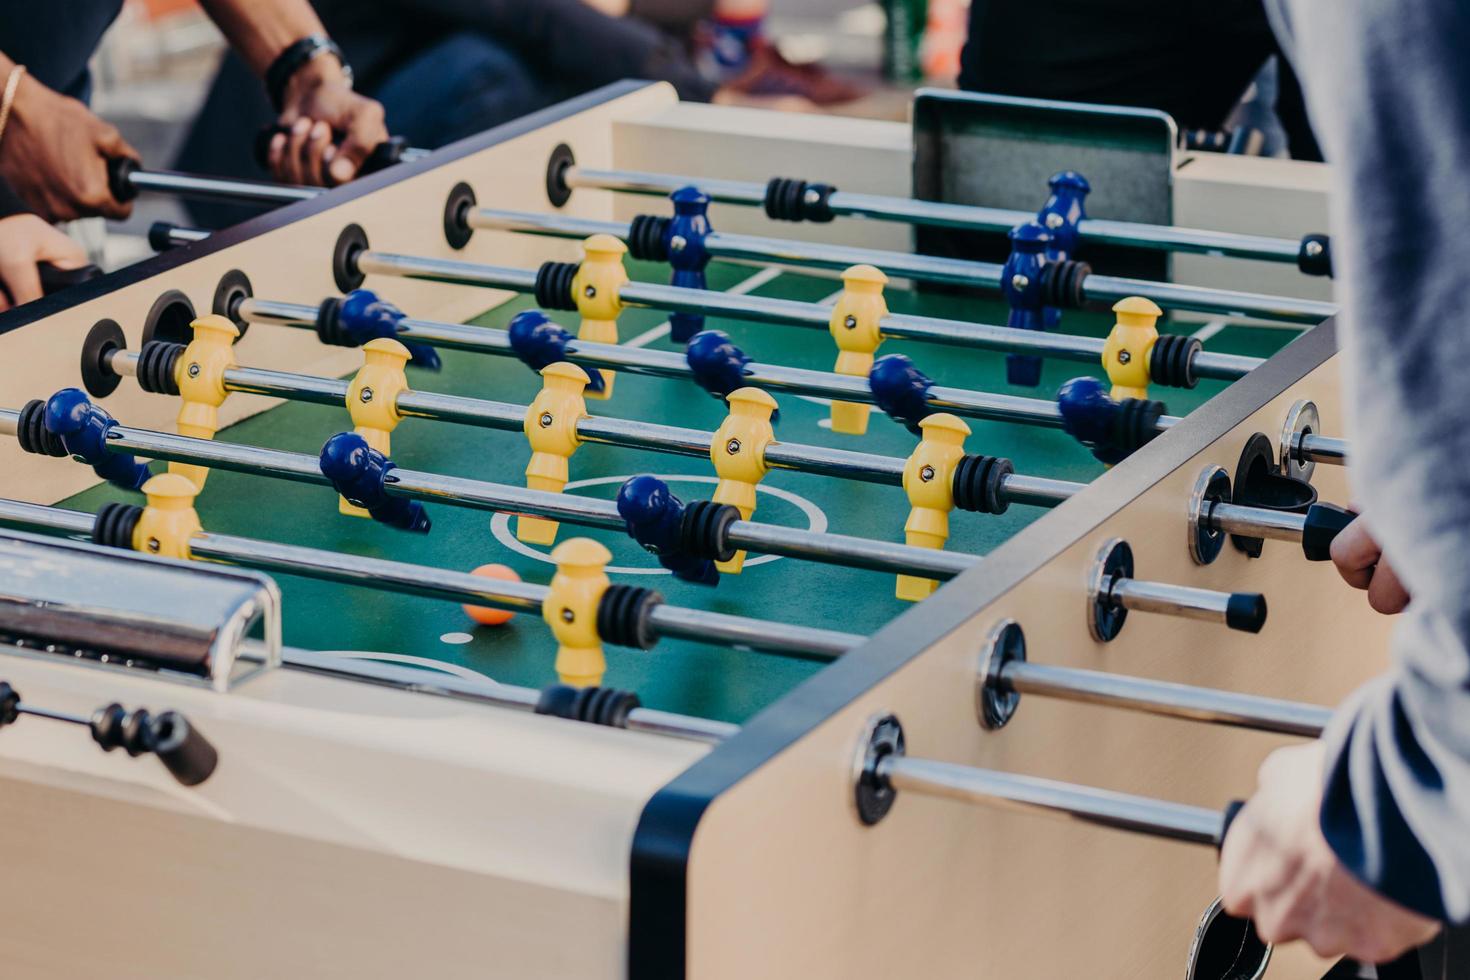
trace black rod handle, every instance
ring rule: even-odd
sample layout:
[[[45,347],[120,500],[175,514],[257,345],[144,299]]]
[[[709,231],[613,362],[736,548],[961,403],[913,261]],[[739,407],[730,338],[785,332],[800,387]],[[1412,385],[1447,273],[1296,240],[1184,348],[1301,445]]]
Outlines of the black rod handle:
[[[196,786],[208,779],[216,769],[218,762],[218,751],[183,715],[173,711],[165,711],[154,717],[152,721],[155,754],[178,782],[185,786]]]
[[[75,268],[62,268],[48,262],[42,262],[38,266],[43,293],[49,295],[101,276],[103,271],[97,266],[90,264]]]
[[[142,168],[140,162],[130,157],[116,157],[108,160],[107,166],[110,191],[114,199],[120,203],[126,203],[138,197],[138,192],[132,181],[133,175]]]

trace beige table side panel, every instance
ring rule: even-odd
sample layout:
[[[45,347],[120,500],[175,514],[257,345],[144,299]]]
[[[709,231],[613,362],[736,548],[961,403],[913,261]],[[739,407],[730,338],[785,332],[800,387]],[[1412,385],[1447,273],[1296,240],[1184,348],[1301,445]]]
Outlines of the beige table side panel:
[[[1174,221],[1181,226],[1285,238],[1296,241],[1306,234],[1328,233],[1329,168],[1323,163],[1201,153],[1184,158],[1174,177]],[[1173,270],[1176,281],[1221,288],[1332,300],[1332,279],[1302,275],[1294,263],[1227,260],[1209,256],[1181,254],[1174,256]]]
[[[162,815],[33,782],[0,781],[0,814],[10,846],[0,846],[9,881],[26,884],[5,889],[0,901],[0,938],[6,951],[7,980],[259,980],[266,977],[395,980],[407,977],[613,978],[621,976],[626,912],[617,901],[534,884],[508,882],[456,869],[174,814]]]
[[[314,305],[337,292],[331,273],[331,251],[341,229],[353,221],[364,228],[374,249],[533,268],[548,259],[574,260],[580,252],[576,243],[505,235],[478,235],[463,252],[454,253],[443,239],[442,204],[454,183],[468,181],[486,205],[532,210],[545,210],[544,165],[552,149],[562,141],[574,145],[580,159],[604,165],[612,164],[612,119],[651,114],[675,101],[671,87],[652,86],[470,156],[396,183],[320,214],[304,218],[15,331],[0,335],[0,407],[16,409],[32,398],[45,398],[59,388],[81,385],[77,353],[94,322],[109,317],[120,323],[133,350],[139,345],[146,314],[158,296],[170,289],[182,290],[200,311],[208,312],[219,276],[235,267],[247,272],[258,297]],[[323,346],[310,331],[256,326],[238,344],[238,361],[245,366],[323,375],[343,375],[361,366],[361,352]],[[49,504],[98,482],[89,468],[25,454],[7,437],[0,439],[0,495]],[[508,293],[373,276],[366,284],[417,317],[461,321],[502,302]],[[178,401],[142,392],[134,381],[127,379],[102,404],[124,424],[172,432]],[[233,394],[220,412],[225,425],[272,406],[275,400]],[[575,202],[579,215],[607,217],[610,195],[588,193]]]
[[[99,752],[79,728],[24,718],[0,742],[0,862],[24,887],[0,896],[0,944],[25,967],[6,976],[95,977],[106,962],[111,975],[166,978],[297,976],[412,977],[430,963],[434,977],[484,976],[487,962],[516,977],[619,977],[627,916],[627,854],[646,799],[708,750],[700,744],[561,722],[503,709],[285,670],[246,681],[229,697],[120,672],[2,655],[3,675],[33,704],[84,713],[109,700],[185,712],[221,753],[217,774],[195,790],[177,786],[155,761]]]
[[[1186,554],[1184,510],[1190,487],[1206,462],[1232,466],[1251,430],[1276,430],[1291,401],[1305,394],[1318,399],[1330,433],[1340,417],[1334,362],[1330,362],[1172,474],[969,621],[713,803],[699,826],[690,865],[689,975],[696,978],[881,976],[1159,980],[1181,977],[1193,926],[1215,892],[1215,857],[1209,850],[1029,815],[904,795],[879,827],[860,827],[849,802],[854,749],[866,718],[892,710],[904,721],[911,755],[1073,781],[1215,808],[1252,791],[1256,767],[1269,750],[1290,740],[1029,697],[1003,732],[986,734],[975,722],[973,692],[977,652],[992,624],[1009,615],[1024,624],[1033,661],[1106,670],[1331,704],[1383,667],[1387,622],[1336,581],[1331,566],[1308,565],[1293,546],[1273,541],[1255,562],[1229,548],[1212,567],[1196,567]],[[1135,612],[1113,644],[1096,645],[1085,632],[1083,588],[1097,546],[1113,535],[1130,540],[1141,577],[1211,588],[1261,590],[1271,603],[1271,618],[1260,636]],[[1324,972],[1308,953],[1289,949],[1270,976],[1314,980]],[[1342,472],[1318,468],[1324,500],[1343,500]]]

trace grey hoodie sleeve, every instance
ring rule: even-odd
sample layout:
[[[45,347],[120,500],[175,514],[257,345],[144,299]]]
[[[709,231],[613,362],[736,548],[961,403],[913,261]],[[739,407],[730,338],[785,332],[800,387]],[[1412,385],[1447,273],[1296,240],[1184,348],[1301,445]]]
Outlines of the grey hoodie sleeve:
[[[1326,736],[1328,762],[1320,825],[1338,857],[1364,882],[1403,905],[1441,920],[1470,921],[1470,4],[1459,0],[1269,0],[1278,31],[1302,80],[1314,128],[1333,170],[1331,227],[1349,410],[1348,429],[1354,449],[1351,478],[1366,519],[1413,598],[1395,630],[1393,669],[1355,694],[1339,711]]]

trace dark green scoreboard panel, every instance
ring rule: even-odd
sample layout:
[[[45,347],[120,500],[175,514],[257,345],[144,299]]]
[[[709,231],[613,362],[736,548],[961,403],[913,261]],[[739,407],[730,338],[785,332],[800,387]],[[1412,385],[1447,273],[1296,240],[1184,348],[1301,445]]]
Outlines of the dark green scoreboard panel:
[[[284,597],[285,641],[292,646],[430,661],[516,685],[539,687],[552,682],[555,645],[546,624],[524,613],[501,627],[476,626],[454,603],[278,575]],[[424,537],[338,514],[336,497],[329,489],[215,470],[197,504],[205,530],[460,570],[491,562],[509,565],[526,581],[548,582],[554,570],[542,549],[516,542],[510,517],[428,503],[434,528]],[[625,536],[563,524],[557,541],[585,533],[610,546],[612,580],[659,589],[672,604],[857,633],[871,633],[909,606],[895,597],[892,575],[752,554],[739,576],[724,576],[715,589],[675,581]],[[665,638],[650,652],[609,646],[606,685],[635,690],[649,707],[740,723],[817,670],[821,664]],[[756,520],[901,542],[909,504],[900,488],[774,470],[762,484]],[[408,418],[393,433],[393,459],[405,468],[520,485],[530,449],[518,434]],[[572,458],[570,492],[611,498],[624,478],[641,473],[659,474],[686,500],[709,497],[716,481],[709,460],[586,444]],[[1010,457],[1019,473],[1085,482],[1101,474],[1102,466],[1061,430],[969,419],[968,452]],[[888,341],[879,353],[906,352],[937,384],[1050,398],[1069,377],[1102,371],[1076,362],[1048,361],[1039,389],[1011,388],[1005,381],[1004,355],[930,344]],[[724,406],[690,382],[624,375],[610,401],[587,400],[589,413],[713,431],[724,418]],[[525,404],[539,391],[539,378],[518,360],[445,350],[440,374],[409,368],[409,384],[416,389]],[[314,454],[329,436],[351,426],[345,410],[288,402],[218,433],[220,440]],[[826,428],[827,405],[781,393],[777,439],[906,457],[915,438],[875,409],[866,436],[836,435]],[[710,320],[759,362],[831,371],[836,350],[825,332],[799,327]],[[840,280],[718,263],[710,268],[710,287],[814,302],[834,295]],[[1015,506],[1002,516],[955,512],[950,548],[983,555],[1044,512],[1036,507]],[[1007,311],[1000,302],[889,288],[890,310],[1001,324]],[[1227,326],[1205,342],[1210,351],[1267,357],[1298,334],[1292,329]],[[620,319],[620,340],[673,350],[657,311],[629,310]],[[1205,380],[1196,390],[1154,389],[1172,414],[1186,415],[1225,384]],[[1111,314],[1068,313],[1062,329],[1104,337]],[[125,494],[104,484],[59,503],[88,512]],[[484,313],[475,323],[499,328],[533,301],[525,296]],[[634,265],[634,278],[664,282],[659,267]],[[394,280],[370,280],[366,285],[392,301]],[[1215,331],[1217,326],[1186,322],[1165,329]],[[575,327],[576,314],[556,314],[561,323]]]

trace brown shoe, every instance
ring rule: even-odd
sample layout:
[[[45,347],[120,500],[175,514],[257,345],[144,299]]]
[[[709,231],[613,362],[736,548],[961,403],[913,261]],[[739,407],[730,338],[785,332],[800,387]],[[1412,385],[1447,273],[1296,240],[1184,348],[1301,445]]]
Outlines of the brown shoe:
[[[731,95],[756,99],[795,97],[819,106],[829,106],[853,101],[869,93],[863,86],[832,71],[818,63],[794,64],[785,58],[774,43],[760,39],[752,48],[748,67],[722,88]]]

